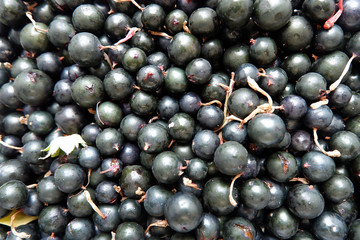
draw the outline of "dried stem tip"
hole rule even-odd
[[[155,226],[157,227],[161,227],[165,228],[169,226],[168,222],[165,220],[161,220],[163,221],[158,221],[153,223],[149,225],[145,231],[145,234],[144,235],[146,236],[151,227]]]
[[[91,198],[91,197],[90,193],[86,190],[85,189],[83,193],[85,196],[87,201],[96,213],[98,213],[104,220],[106,217],[96,205]]]
[[[11,216],[10,226],[11,224],[11,232],[17,237],[21,239],[26,239],[31,237],[31,235],[26,233],[27,232],[17,232],[14,226],[14,222],[17,214],[23,211],[21,210],[20,210],[16,212]]]
[[[229,200],[232,206],[233,205],[234,207],[237,206],[237,202],[236,201],[233,197],[233,190],[235,181],[239,178],[245,173],[242,172],[238,174],[232,179],[230,186],[229,196]]]

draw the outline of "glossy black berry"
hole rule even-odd
[[[354,186],[350,179],[348,177],[341,175],[335,174],[334,176],[322,184],[321,187],[324,197],[329,200],[333,202],[338,203],[350,197],[351,197],[354,192]]]
[[[99,65],[102,59],[102,53],[100,49],[101,44],[99,40],[96,36],[91,33],[85,32],[79,32],[75,36],[71,38],[68,48],[69,54],[72,60],[80,66],[85,67],[89,67]]]
[[[291,154],[287,152],[281,151],[279,151],[271,155],[267,159],[265,163],[266,168],[271,178],[279,182],[286,182],[290,180],[294,177],[295,177],[298,171],[298,165],[296,160],[295,157]]]
[[[177,34],[176,34],[170,44],[168,50],[168,54],[171,61],[175,64],[179,66],[185,66],[187,63],[196,58],[199,57],[201,49],[200,44],[196,37],[191,34],[185,32],[181,32]]]
[[[176,182],[179,178],[181,174],[180,172],[181,172],[182,163],[180,159],[174,152],[170,151],[164,151],[156,156],[152,164],[152,172],[154,176],[159,183],[167,184],[171,184]]]
[[[101,212],[105,217],[106,218],[104,218],[97,213],[93,213],[92,218],[94,224],[100,231],[104,232],[108,232],[115,231],[117,227],[121,222],[120,216],[118,214],[118,207],[117,205],[103,204],[98,206]]]
[[[197,156],[203,159],[207,160],[211,160],[217,148],[220,144],[220,140],[218,136],[213,132],[209,130],[203,130],[198,132],[197,132],[194,137],[192,143],[192,149]]]
[[[281,207],[279,208],[274,210],[267,215],[267,221],[266,219],[267,228],[273,235],[281,239],[286,239],[291,237],[295,235],[298,229],[299,223],[298,219],[293,215],[291,213],[286,207]]]
[[[104,102],[103,102],[97,106],[96,111],[94,115],[95,117],[95,121],[99,126],[104,128],[109,127],[118,127],[122,119],[123,115],[123,113],[120,107],[120,106],[115,103],[108,101]]]
[[[327,86],[327,83],[324,77],[317,73],[311,72],[303,75],[299,78],[295,86],[295,88],[296,92],[306,100],[313,102],[319,100],[322,95],[323,91],[325,91]]]
[[[223,234],[224,238],[229,239],[240,239],[253,238],[257,236],[257,233],[253,224],[248,220],[244,218],[240,217],[233,217],[228,220],[224,223],[223,230]]]
[[[145,126],[145,121],[141,118],[134,114],[128,114],[130,115],[126,115],[122,120],[120,124],[120,130],[124,137],[131,141],[136,141],[138,133],[143,126]]]
[[[308,55],[307,55],[303,53],[295,53],[287,56],[282,63],[281,67],[285,70],[290,80],[298,80],[301,76],[309,71],[311,67],[311,61]]]
[[[64,20],[59,19],[57,20],[53,20],[49,25],[49,29],[48,36],[49,40],[54,46],[59,47],[61,48],[65,46],[69,43],[71,38],[76,34],[75,30],[72,24]]]
[[[334,175],[335,171],[335,164],[334,160],[330,157],[320,152],[316,151],[310,151],[302,156],[301,163],[302,171],[306,178],[313,182],[321,182],[325,181],[329,179]]]
[[[170,190],[165,187],[161,185],[155,185],[151,187],[146,191],[146,197],[144,203],[144,208],[146,212],[152,216],[156,217],[160,217],[164,215],[164,208],[167,201],[173,194]]]
[[[266,65],[271,63],[275,61],[277,53],[277,47],[276,43],[272,38],[268,37],[260,37],[258,38],[253,40],[253,42],[251,46],[250,47],[250,56],[257,64],[262,65]]]
[[[264,181],[260,180],[261,179],[253,178],[255,179],[250,179],[246,181],[240,186],[239,191],[240,200],[247,206],[251,208],[259,210],[265,208],[269,202],[271,197],[269,188]]]
[[[299,51],[305,48],[311,43],[313,36],[313,31],[312,27],[310,23],[305,17],[301,16],[291,16],[288,23],[286,24],[284,28],[282,28],[280,35],[281,42],[285,48],[286,49],[292,51]]]
[[[319,29],[316,33],[315,38],[315,49],[320,52],[329,52],[340,49],[341,47],[344,43],[344,32],[342,28],[338,25],[334,23],[334,26],[327,30],[323,29]]]
[[[173,117],[169,119],[168,124],[169,133],[173,139],[174,138],[177,141],[183,142],[187,142],[191,141],[195,133],[195,122],[191,116],[185,113],[178,113],[173,116]]]
[[[128,49],[123,56],[122,60],[122,64],[125,70],[129,71],[130,72],[136,72],[142,67],[146,65],[147,59],[146,54],[142,49],[135,47],[131,47],[133,48]]]
[[[189,232],[196,228],[200,223],[203,210],[202,206],[200,202],[193,194],[180,192],[170,197],[165,206],[164,214],[171,228],[177,231],[182,233]]]
[[[96,34],[102,31],[104,26],[105,18],[103,14],[97,7],[92,4],[82,4],[75,8],[72,15],[72,22],[75,29],[79,32],[88,32]]]
[[[207,37],[215,35],[218,30],[219,21],[217,15],[217,14],[214,9],[203,7],[205,8],[199,8],[197,9],[193,12],[192,13],[189,18],[189,27],[192,34],[202,37]]]
[[[71,94],[73,99],[76,103],[82,107],[87,108],[95,107],[97,103],[103,99],[104,95],[104,88],[103,83],[98,77],[91,75],[85,75],[75,80],[71,87]]]
[[[49,113],[45,111],[35,111],[29,115],[28,121],[27,123],[29,130],[40,136],[43,135],[48,134],[52,130],[54,125],[54,121],[53,116]]]
[[[140,195],[136,194],[139,188],[143,191],[148,191],[146,190],[150,188],[151,178],[151,173],[142,166],[140,165],[129,165],[131,166],[126,166],[123,170],[120,178],[119,181],[120,186],[125,196],[132,198],[140,198]]]
[[[74,239],[78,239],[80,238],[86,240],[91,239],[95,234],[94,226],[93,222],[89,219],[85,218],[75,218],[67,224],[65,231],[65,238],[70,239],[68,240]]]
[[[119,225],[118,226],[116,230],[115,240],[142,240],[144,237],[144,231],[143,227],[139,224],[135,222],[124,222]]]
[[[253,14],[254,22],[262,29],[266,31],[273,31],[278,30],[287,24],[290,19],[292,12],[292,6],[290,2],[285,0],[274,1],[264,0],[255,1]]]
[[[204,213],[202,217],[201,221],[197,229],[196,230],[196,237],[199,238],[203,237],[208,238],[215,237],[216,239],[219,235],[220,229],[220,224],[218,219],[212,214],[208,213]]]
[[[69,217],[67,211],[62,207],[58,205],[51,205],[49,206],[44,208],[40,213],[38,220],[38,222],[40,230],[48,234],[52,234],[53,232],[56,234],[62,234],[65,229],[68,223],[68,219]]]
[[[260,103],[259,98],[256,93],[256,92],[251,89],[247,88],[240,88],[236,90],[231,94],[228,102],[228,106],[231,113],[240,118],[244,118],[250,114],[259,104]]]
[[[326,21],[327,19],[331,17],[335,10],[335,4],[333,1],[325,0],[327,1],[322,1],[316,0],[318,1],[305,0],[302,5],[302,9],[304,12],[305,16],[306,16],[315,22],[322,23]]]
[[[100,152],[102,156],[106,156],[114,154],[120,151],[124,143],[124,138],[120,132],[114,128],[106,128],[96,136],[96,146]]]
[[[142,116],[150,115],[151,114],[156,111],[157,100],[153,94],[139,90],[135,92],[134,92],[132,96],[131,95],[130,104],[131,110],[136,114]]]
[[[70,134],[77,133],[81,132],[82,127],[84,126],[85,118],[82,112],[78,106],[76,105],[71,104],[63,107],[60,111],[55,114],[55,124],[66,134]]]
[[[233,121],[227,124],[226,124],[222,130],[222,135],[224,140],[229,141],[236,141],[240,143],[242,143],[245,141],[247,134],[247,129],[245,125],[241,126],[241,124],[237,122]]]
[[[216,150],[214,156],[214,162],[219,171],[227,175],[236,175],[242,172],[246,168],[247,162],[248,153],[246,149],[239,143],[234,141],[229,141],[220,145]]]
[[[65,197],[65,193],[59,190],[56,185],[54,176],[50,176],[48,177],[43,179],[39,181],[37,188],[37,192],[39,200],[42,202],[46,204],[57,204],[61,202]]]
[[[160,30],[164,23],[165,19],[165,12],[163,8],[160,5],[156,4],[148,4],[144,9],[141,18],[141,20],[145,28],[156,31]]]
[[[161,71],[157,66],[151,65],[147,65],[141,68],[140,68],[137,74],[136,78],[137,84],[143,91],[154,92],[155,92],[160,89],[164,81],[164,77]]]
[[[266,114],[260,114],[254,117],[248,124],[248,134],[251,140],[256,144],[260,146],[265,148],[274,147],[283,140],[286,130],[285,125],[282,119],[278,116],[274,114],[270,114],[264,113]]]
[[[18,180],[10,180],[0,186],[0,201],[1,199],[0,207],[8,210],[12,210],[17,209],[21,207],[27,202],[28,198],[28,193],[26,187],[24,183]]]
[[[0,21],[1,23],[6,25],[7,26],[15,27],[22,23],[25,19],[26,6],[23,2],[19,0],[13,1],[6,1],[4,0],[0,2],[1,9],[0,14]]]
[[[103,82],[105,91],[107,95],[111,98],[115,100],[122,100],[126,98],[133,92],[133,88],[135,83],[134,79],[127,71],[122,68],[117,68],[107,73],[105,77]]]
[[[197,114],[197,119],[202,126],[208,129],[215,129],[221,126],[224,120],[224,113],[218,106],[212,105],[208,106],[204,106],[200,108]]]
[[[38,31],[33,25],[33,24],[30,23],[23,27],[20,33],[20,42],[22,47],[26,50],[30,52],[37,53],[42,53],[48,50],[50,46],[48,37],[47,36],[46,32],[42,31]],[[46,24],[42,23],[37,23],[37,28],[47,31],[48,30],[48,26]]]
[[[180,9],[175,9],[166,15],[165,22],[166,27],[171,33],[175,34],[183,30],[183,23],[188,20],[188,17],[186,13]]]
[[[204,180],[207,175],[208,171],[208,167],[205,161],[204,161],[199,158],[194,158],[190,160],[190,161],[187,165],[186,171],[185,172],[189,177],[190,179],[195,180]]]
[[[222,216],[230,214],[235,208],[230,202],[229,198],[230,190],[230,181],[226,178],[216,177],[210,179],[206,182],[204,187],[203,192],[204,207],[212,213],[218,215]],[[233,191],[233,198],[237,201],[239,197],[238,192],[238,188],[235,184]]]
[[[324,209],[325,205],[325,201],[322,195],[314,186],[310,186],[303,184],[297,184],[289,190],[287,197],[287,205],[290,211],[298,217],[304,219],[313,219],[317,217],[321,214]]]
[[[94,211],[91,206],[86,199],[86,196],[83,191],[80,191],[80,192],[73,195],[70,194],[67,198],[67,207],[72,216],[79,217],[88,217],[92,215]],[[88,187],[87,190],[92,200],[95,201],[95,192],[93,189]]]
[[[138,201],[134,199],[126,199],[121,202],[119,207],[118,209],[118,213],[122,221],[139,221],[141,218],[143,211],[142,207]]]
[[[54,176],[56,185],[62,192],[69,193],[75,192],[76,190],[80,189],[85,179],[85,174],[81,167],[75,164],[69,163],[65,164],[64,164],[58,168],[55,172]]]
[[[166,129],[159,125],[155,123],[151,124],[149,124],[145,126],[139,131],[138,136],[138,144],[140,148],[144,151],[148,153],[157,153],[161,152],[167,148],[167,147],[170,142],[170,138],[168,133]]]
[[[340,161],[344,162],[349,161],[353,159],[358,156],[358,150],[360,147],[360,141],[358,137],[354,133],[347,131],[338,131],[338,132],[334,134],[331,138],[330,142],[329,142],[331,151],[336,149],[336,150],[340,151],[340,158],[339,156]]]
[[[321,106],[321,107],[314,109],[310,107],[308,109],[305,115],[304,120],[304,124],[309,128],[323,129],[329,126],[331,122],[333,117],[333,113],[331,109],[326,105]]]
[[[312,226],[313,230],[313,232],[317,238],[322,240],[329,239],[343,239],[347,236],[348,229],[345,222],[340,216],[335,213],[330,212],[328,211],[324,211],[323,214],[318,217],[314,222]]]
[[[31,106],[36,106],[40,105],[49,97],[52,92],[53,81],[48,75],[43,72],[39,70],[35,70],[21,72],[15,79],[13,87],[14,87],[16,97],[21,101],[26,104],[33,105]]]

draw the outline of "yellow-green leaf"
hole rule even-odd
[[[39,218],[37,217],[39,216],[29,216],[25,214],[22,212],[21,212],[17,214],[13,223],[13,226],[16,227],[27,224]],[[0,224],[4,225],[11,226],[11,216],[19,210],[13,210],[10,214],[0,220]]]

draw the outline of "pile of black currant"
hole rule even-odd
[[[273,240],[277,239],[306,240],[360,240],[360,234],[360,116],[360,0],[0,0],[0,240],[162,240]]]

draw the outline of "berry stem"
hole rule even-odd
[[[28,125],[28,122],[29,114],[27,114],[24,116],[19,117],[19,122],[24,125]]]
[[[241,127],[249,121],[258,114],[260,113],[264,113],[265,112],[264,109],[263,109],[260,107],[264,105],[261,105],[259,106],[254,110],[245,118],[241,121],[240,125]]]
[[[343,71],[339,78],[333,83],[330,86],[328,91],[326,91],[327,93],[328,94],[333,91],[338,87],[345,76],[349,70],[352,62],[357,56],[356,54],[353,54],[351,58],[350,58],[345,66]]]
[[[160,119],[159,116],[155,116],[151,118],[151,120],[150,118],[148,122],[149,124],[155,121],[155,120],[159,120]]]
[[[48,33],[48,30],[42,29],[37,26],[36,27],[36,22],[33,18],[32,13],[29,11],[27,11],[26,14],[27,18],[30,20],[34,27],[34,29],[40,32],[44,33]]]
[[[27,10],[31,12],[32,10],[33,12],[34,8],[39,4],[36,2],[32,4],[26,3],[25,1],[25,4],[27,8]]]
[[[343,0],[340,0],[338,4],[339,8],[339,10],[331,17],[324,23],[323,28],[327,30],[334,26],[335,22],[339,19],[343,11]]]
[[[309,180],[305,178],[295,177],[290,180],[288,181],[293,182],[300,182],[304,184],[308,184],[311,182]]]
[[[222,106],[222,102],[218,100],[212,100],[212,101],[205,103],[201,103],[201,106],[209,106],[213,104],[217,104],[220,109]]]
[[[135,34],[137,32],[141,30],[142,29],[135,27],[130,28],[126,29],[128,30],[127,34],[124,38],[119,40],[119,41],[114,44],[114,46],[118,46],[118,45],[127,41],[132,38]]]
[[[112,71],[116,65],[116,63],[114,66],[114,63],[112,63],[108,55],[108,53],[107,55],[104,51],[103,55],[105,60],[109,65]]]
[[[143,8],[134,0],[116,0],[114,1],[119,3],[126,2],[132,2],[139,10],[143,11],[145,9]]]
[[[11,216],[10,226],[11,224],[11,232],[17,237],[21,239],[26,238],[26,239],[31,237],[31,235],[26,233],[27,232],[17,232],[15,227],[14,226],[14,222],[17,214],[23,211],[21,210],[20,210],[16,212]]]
[[[249,226],[240,224],[235,224],[235,226],[243,231],[245,236],[249,238],[251,240],[255,239],[254,238],[253,233],[252,235],[251,228]]]
[[[111,234],[111,240],[115,240],[116,238],[116,233],[112,231]]]
[[[96,107],[96,114],[98,119],[102,125],[106,125],[105,124],[102,120],[99,114],[98,105],[99,107],[100,102],[101,101],[97,102]]]
[[[171,36],[168,34],[164,32],[160,32],[149,30],[148,31],[151,35],[164,37],[166,38],[173,39],[173,36]]]
[[[16,150],[21,153],[23,149],[22,147],[13,146],[6,143],[2,140],[2,135],[0,135],[0,144],[8,148]]]
[[[323,99],[325,100],[321,100],[317,102],[311,104],[310,107],[313,109],[317,109],[322,106],[325,105],[327,105],[329,101],[328,99]]]
[[[273,111],[272,107],[273,103],[273,101],[270,95],[265,91],[261,88],[260,87],[255,80],[248,76],[247,79],[248,85],[253,89],[256,91],[257,91],[264,95],[268,100],[268,105],[269,111]]]
[[[171,146],[175,143],[175,139],[172,139],[168,146],[167,147],[167,148],[171,148]]]
[[[315,145],[319,148],[322,153],[330,157],[340,157],[341,155],[341,154],[338,150],[330,151],[325,151],[319,143],[318,141],[317,128],[313,128],[313,133]]]
[[[4,66],[6,68],[11,69],[12,68],[12,64],[8,62],[0,62],[0,66]]]
[[[38,184],[31,184],[26,186],[28,190],[29,189],[36,188]]]
[[[88,181],[86,185],[84,186],[85,190],[87,187],[90,183],[91,176],[92,170],[92,169],[88,169],[88,174],[87,178],[88,176]]]
[[[90,193],[86,190],[85,189],[83,193],[85,196],[87,201],[96,213],[98,213],[104,220],[106,217],[96,205],[91,198],[91,197]]]
[[[183,177],[183,181],[184,185],[189,187],[192,188],[199,190],[203,190],[202,189],[198,187],[198,185],[192,182],[192,180],[186,177]]]
[[[185,20],[183,23],[183,28],[184,32],[191,34],[191,32],[187,25],[187,21]]]
[[[155,226],[157,227],[161,227],[165,228],[169,226],[168,222],[165,220],[160,220],[162,221],[158,221],[150,224],[145,231],[145,232],[144,236],[146,236],[151,227]]]
[[[238,174],[232,179],[230,186],[229,196],[229,200],[232,206],[233,205],[235,207],[237,206],[237,202],[236,201],[233,197],[233,190],[235,181],[239,178],[245,173],[242,172]]]

